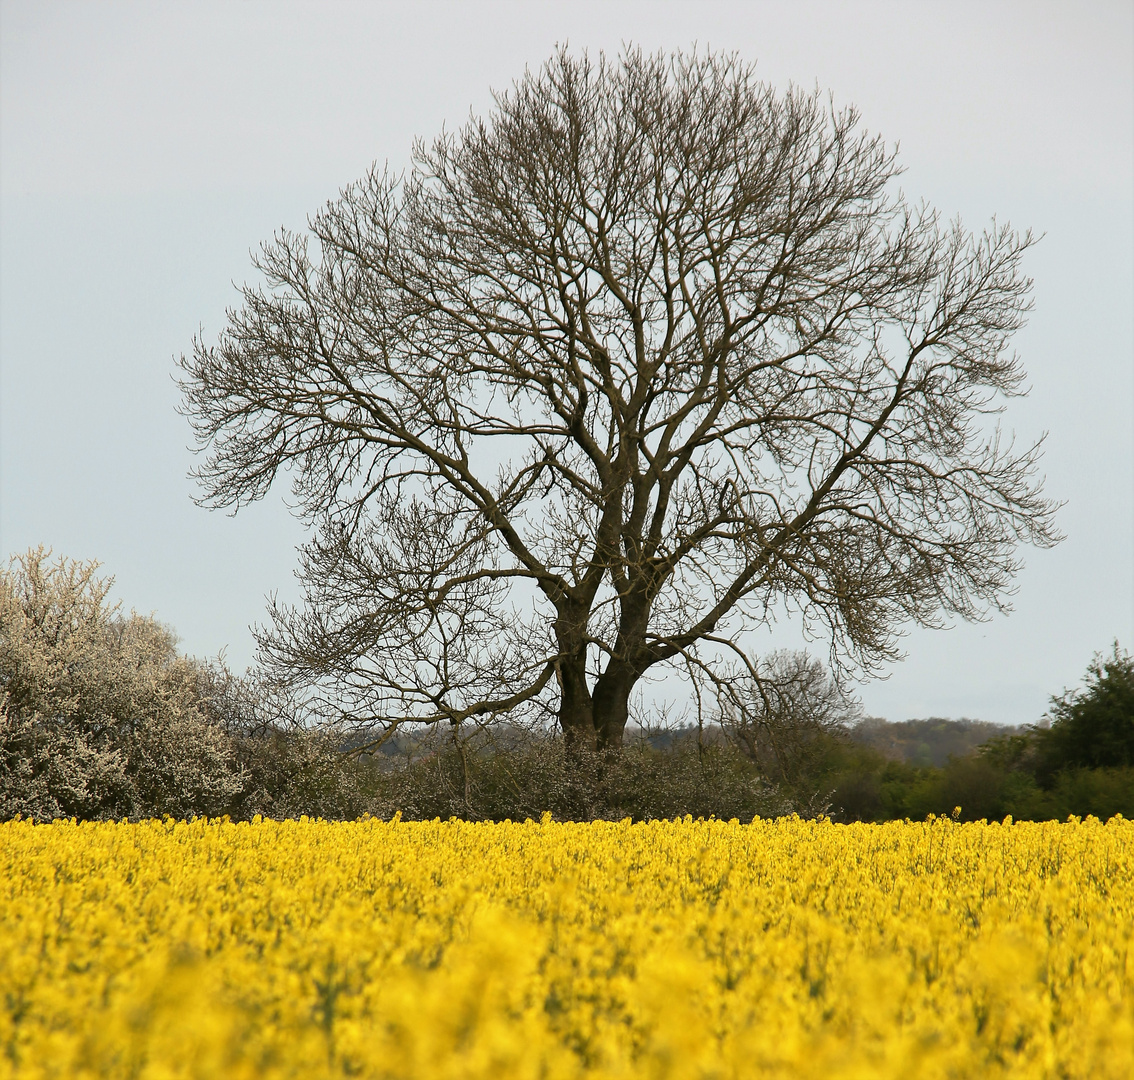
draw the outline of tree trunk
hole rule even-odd
[[[561,696],[558,721],[568,747],[592,750],[596,749],[596,733],[592,698],[586,680],[585,657],[584,653],[562,659],[558,668]]]
[[[597,681],[593,696],[592,711],[597,747],[604,750],[620,750],[623,743],[624,730],[628,720],[628,704],[630,694],[637,680],[637,674],[629,665],[612,660]]]

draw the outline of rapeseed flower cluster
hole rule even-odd
[[[946,819],[864,826],[800,820],[555,823],[230,821],[0,824],[0,1074],[23,1077],[238,1078],[574,1078],[1129,1077],[1134,1074],[1134,822],[959,823]]]

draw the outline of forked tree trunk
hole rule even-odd
[[[628,665],[611,661],[606,670],[598,680],[594,689],[592,709],[597,748],[601,750],[619,750],[622,746],[625,727],[627,723],[629,698],[638,676]]]
[[[612,661],[596,683],[592,694],[587,684],[585,662],[581,656],[561,662],[559,669],[561,694],[558,718],[561,730],[569,747],[587,750],[621,750],[629,712],[629,698],[639,675],[630,666]]]
[[[560,703],[558,718],[560,727],[568,747],[592,750],[596,749],[597,741],[591,692],[587,686],[584,654],[561,660],[559,665]]]

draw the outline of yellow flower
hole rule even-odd
[[[0,835],[0,1077],[179,1078],[593,1078],[1126,1077],[1134,1074],[1134,822],[960,823],[950,819],[844,826],[825,821],[554,823],[546,813],[538,823],[211,821],[98,824],[8,822]]]

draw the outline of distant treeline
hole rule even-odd
[[[944,768],[950,760],[971,754],[983,744],[1000,736],[1025,734],[1028,726],[1008,727],[990,722],[964,718],[957,720],[935,717],[894,722],[878,718],[865,718],[850,729],[850,736],[856,744],[877,751],[887,759],[922,768]]]
[[[847,820],[881,820],[958,812],[963,820],[1006,817],[1037,820],[1092,815],[1105,819],[1117,814],[1134,818],[1134,660],[1115,644],[1110,654],[1093,659],[1082,687],[1053,698],[1048,714],[1039,724],[1011,729],[971,720],[926,720],[892,723],[867,719],[849,730],[843,751],[833,754],[827,774],[834,811]]]
[[[1010,729],[974,720],[856,720],[847,700],[819,663],[802,654],[774,654],[766,669],[773,688],[742,710],[706,725],[638,730],[619,751],[599,752],[565,744],[555,733],[507,724],[394,732],[377,753],[364,752],[373,732],[315,723],[280,689],[179,654],[171,631],[150,617],[124,613],[107,601],[110,582],[95,575],[96,565],[57,560],[38,548],[0,572],[0,819],[232,816],[353,818],[359,815],[522,820],[549,811],[559,820],[819,815],[850,822],[951,815],[963,819],[1134,815],[1134,661],[1117,647],[1091,664],[1083,687],[1055,698],[1043,724]]]
[[[413,816],[525,817],[547,808],[562,817],[745,816],[782,813],[825,814],[842,821],[875,821],[945,815],[964,820],[995,819],[1041,820],[1092,815],[1134,817],[1134,661],[1115,645],[1111,655],[1093,660],[1083,687],[1053,699],[1049,714],[1035,725],[1009,727],[979,720],[935,718],[890,722],[872,717],[827,728],[784,721],[774,734],[780,757],[761,753],[761,746],[719,725],[638,731],[617,759],[573,757],[553,736],[504,727],[459,744],[454,738],[407,735],[388,741],[376,784]]]

